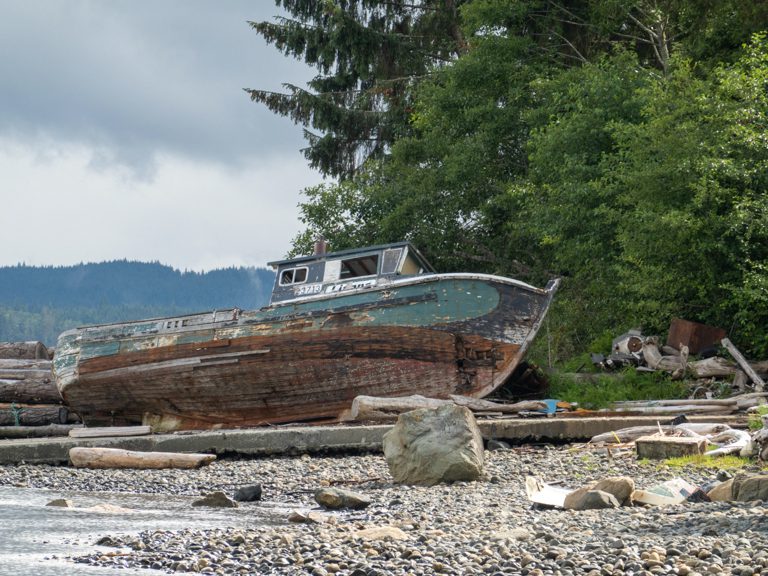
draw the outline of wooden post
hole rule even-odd
[[[740,352],[731,342],[728,338],[723,338],[721,341],[722,344],[733,357],[742,369],[751,379],[755,385],[755,391],[762,392],[765,387],[765,383],[746,360]]]

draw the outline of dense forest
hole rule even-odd
[[[481,271],[513,276],[540,285],[555,275],[565,279],[548,321],[550,356],[560,362],[634,326],[648,333],[665,333],[673,316],[720,326],[749,355],[768,358],[768,28],[768,3],[726,0],[276,0],[289,16],[269,22],[252,22],[251,27],[278,50],[317,68],[317,75],[305,88],[285,83],[284,93],[248,90],[252,99],[305,127],[307,161],[330,179],[305,191],[300,210],[305,229],[294,240],[295,251],[303,253],[320,233],[337,249],[375,242],[412,240],[441,271]]]
[[[55,267],[36,267],[21,265],[0,268],[0,341],[39,340],[53,347],[60,332],[77,326],[147,318],[233,307],[252,309],[267,304],[275,275],[271,270],[251,268],[226,268],[202,273],[177,270],[158,263],[123,261]]]

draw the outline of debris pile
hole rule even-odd
[[[534,476],[526,476],[525,485],[528,498],[537,508],[559,508],[576,511],[593,509],[616,508],[622,506],[662,506],[682,504],[688,502],[733,501],[748,502],[768,499],[768,472],[740,472],[733,476],[728,473],[721,472],[717,478],[701,486],[697,486],[682,478],[674,478],[643,489],[636,488],[633,479],[628,477],[611,477],[576,488],[566,488],[553,483],[546,483]]]
[[[751,458],[757,451],[758,456],[768,448],[768,418],[763,418],[763,428],[753,432],[733,428],[725,424],[695,423],[686,422],[684,417],[676,420],[683,420],[673,424],[650,426],[637,426],[604,433],[594,436],[589,444],[593,446],[614,445],[629,448],[634,446],[640,458],[663,459],[680,456],[701,454],[710,457],[732,454]]]
[[[631,330],[613,340],[611,353],[607,356],[600,354],[591,354],[592,363],[605,371],[615,370],[633,366],[639,372],[665,372],[673,379],[684,380],[691,385],[688,399],[614,402],[611,411],[637,414],[660,415],[695,414],[724,415],[751,409],[766,403],[768,396],[765,387],[765,380],[768,375],[768,361],[749,362],[726,336],[724,330],[676,318],[671,324],[666,344],[661,345],[659,337],[643,335],[639,330]]]

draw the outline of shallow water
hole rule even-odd
[[[284,523],[287,513],[280,507],[261,502],[244,504],[235,509],[191,507],[192,497],[102,493],[81,493],[0,486],[0,575],[7,576],[24,574],[45,576],[66,574],[99,576],[104,575],[129,574],[156,575],[162,573],[155,570],[112,569],[95,567],[73,562],[67,558],[88,554],[96,550],[115,552],[115,548],[99,547],[94,544],[105,535],[134,534],[146,530],[161,530],[202,529],[226,527],[252,527],[260,525]],[[130,512],[102,512],[87,509],[96,505],[107,505],[130,509]],[[45,506],[49,501],[63,497],[72,501],[74,508]]]

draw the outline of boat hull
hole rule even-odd
[[[421,395],[440,398],[453,394],[483,397],[505,382],[521,359],[548,308],[555,286],[543,290],[493,277],[462,275],[438,275],[333,297],[308,299],[252,312],[228,311],[78,329],[61,335],[54,364],[58,387],[65,401],[89,425],[121,425],[146,422],[159,430],[245,427],[273,423],[335,419],[348,407],[356,395],[391,396]]]

